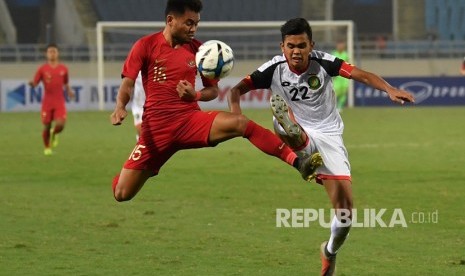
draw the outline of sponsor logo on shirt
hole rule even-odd
[[[196,60],[191,59],[189,60],[187,60],[187,65],[192,68],[194,68],[196,66],[195,61]]]

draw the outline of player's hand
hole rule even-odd
[[[176,89],[180,98],[185,101],[194,101],[196,96],[196,92],[194,88],[191,83],[190,83],[186,80],[182,80],[178,82]]]
[[[111,123],[114,125],[121,125],[123,121],[127,115],[127,111],[123,108],[118,108],[118,106],[110,116]]]
[[[391,100],[402,105],[407,102],[414,103],[415,101],[414,96],[410,93],[404,90],[400,90],[395,88],[387,92]]]
[[[75,92],[71,90],[69,91],[68,92],[68,97],[70,100],[74,100],[75,98]]]

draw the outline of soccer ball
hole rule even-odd
[[[232,49],[225,43],[221,41],[217,40],[209,40],[200,46],[196,55],[196,62],[197,68],[200,74],[207,78],[212,79],[218,79],[223,78],[230,74],[233,68],[234,64],[234,57]]]

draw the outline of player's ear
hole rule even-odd
[[[174,16],[172,14],[168,14],[166,17],[166,24],[171,26],[172,23],[174,19]]]
[[[284,43],[282,42],[281,41],[280,46],[282,53],[284,53]]]

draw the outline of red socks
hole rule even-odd
[[[274,134],[269,130],[264,128],[252,121],[249,121],[245,131],[243,137],[248,139],[252,144],[265,153],[276,157],[293,166],[295,159],[296,161],[297,156],[291,149]]]

